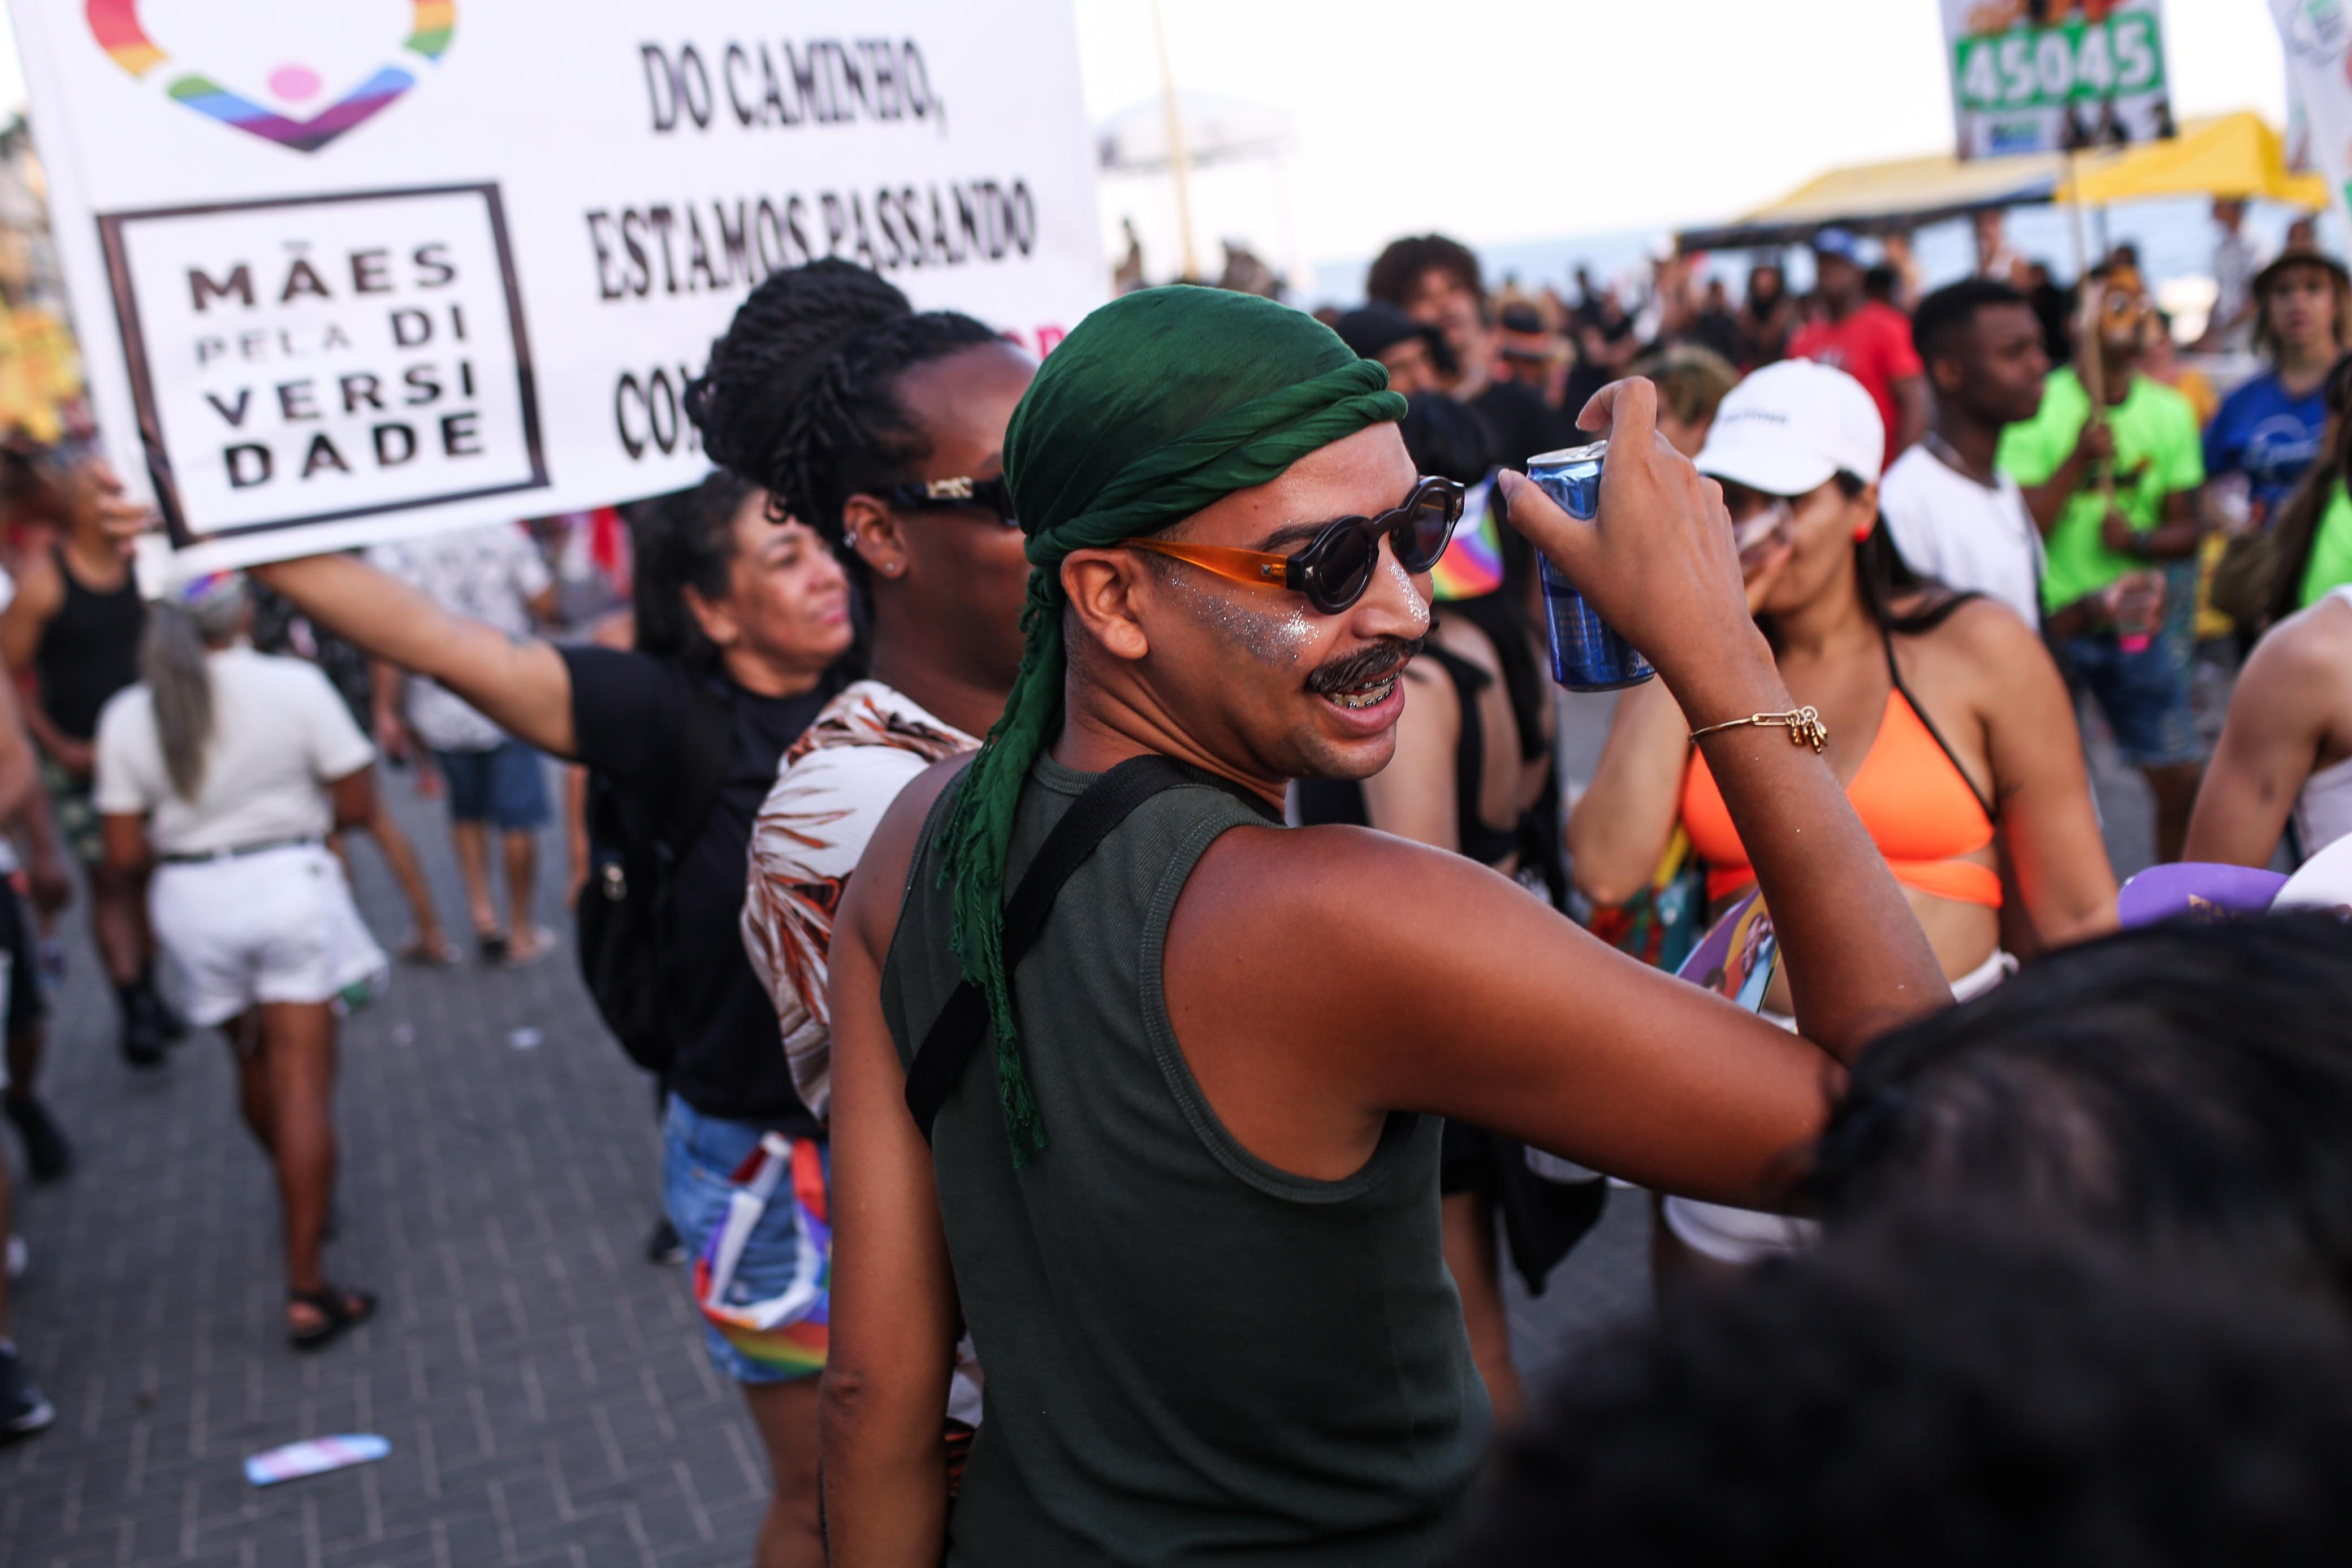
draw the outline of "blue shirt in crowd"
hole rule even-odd
[[[2205,434],[2205,463],[2209,479],[2241,472],[2249,478],[2251,497],[2264,525],[2273,521],[2303,476],[2321,455],[2327,420],[2322,388],[2316,385],[2304,397],[2290,396],[2274,371],[2239,386],[2223,402]]]

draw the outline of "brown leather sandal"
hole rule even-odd
[[[325,1347],[347,1329],[367,1321],[376,1309],[377,1298],[368,1291],[343,1289],[329,1282],[313,1291],[289,1290],[289,1303],[309,1307],[320,1314],[320,1323],[310,1329],[288,1329],[289,1344],[299,1351],[315,1351]]]

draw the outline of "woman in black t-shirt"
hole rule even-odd
[[[794,1093],[767,998],[750,967],[739,932],[751,825],[785,749],[835,691],[832,669],[852,643],[848,582],[832,550],[803,524],[774,517],[766,492],[719,473],[695,489],[647,509],[637,524],[637,650],[552,646],[449,614],[429,598],[353,559],[331,555],[259,568],[253,572],[312,619],[374,655],[441,684],[529,745],[586,764],[607,779],[632,820],[657,823],[701,689],[725,702],[732,731],[724,774],[703,824],[677,858],[671,883],[662,986],[676,1050],[666,1128],[665,1198],[692,1256],[724,1211],[728,1176],[769,1132],[783,1133],[821,1164],[820,1129]],[[814,1369],[786,1327],[773,1335],[706,1323],[713,1362],[743,1385],[777,1484],[760,1540],[760,1563],[818,1563]],[[784,1296],[797,1285],[796,1208],[789,1185],[753,1232],[725,1301]]]

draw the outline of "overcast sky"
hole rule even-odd
[[[1437,226],[1479,244],[1571,233],[1654,227],[1736,214],[1835,164],[1939,151],[1952,141],[1937,0],[1163,0],[1171,60],[1181,88],[1279,104],[1296,115],[1298,133],[1291,179],[1298,253],[1316,260],[1366,256],[1396,233]],[[2263,0],[2166,0],[2166,23],[2176,111],[2184,116],[2252,108],[2283,118],[2281,50]],[[1075,0],[1087,104],[1097,120],[1159,92],[1149,0]],[[12,33],[0,31],[0,106],[24,101]]]
[[[1475,243],[1647,227],[1735,215],[1834,165],[1945,151],[1953,141],[1938,0],[1162,0],[1172,63],[1181,88],[1285,105],[1297,117],[1298,139],[1291,183],[1301,252],[1316,260],[1368,256],[1396,234],[1435,226]],[[2282,52],[2265,0],[2166,0],[2164,10],[2175,110],[2182,117],[2250,108],[2284,119]],[[1075,0],[1088,110],[1097,119],[1160,92],[1149,0]]]

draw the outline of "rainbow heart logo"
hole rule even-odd
[[[161,68],[172,72],[165,91],[171,99],[219,122],[298,152],[313,152],[381,112],[418,83],[421,67],[438,63],[451,43],[457,0],[412,0],[410,27],[398,57],[381,65],[337,99],[305,119],[266,106],[196,68],[174,66],[172,56],[156,43],[139,16],[140,0],[87,0],[85,13],[93,36],[114,61],[132,77],[143,79]],[[269,73],[268,91],[289,105],[320,96],[324,87],[318,72],[304,65],[288,64]]]

